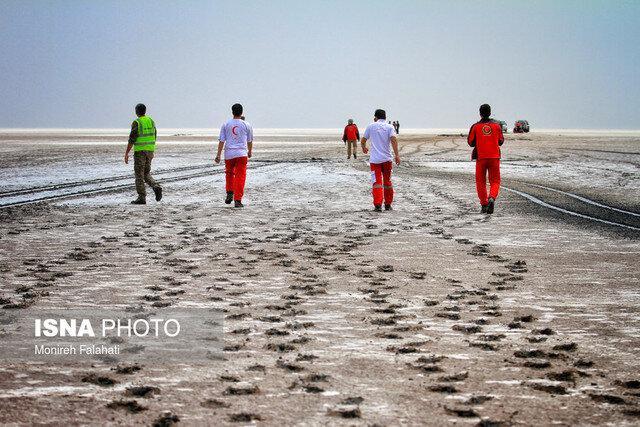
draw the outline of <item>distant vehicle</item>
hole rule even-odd
[[[528,133],[530,129],[528,121],[524,120],[518,120],[514,123],[514,127],[513,132],[516,133]]]
[[[508,131],[508,126],[506,121],[501,120],[497,120],[497,121],[501,126],[502,131],[503,133],[507,133]]]

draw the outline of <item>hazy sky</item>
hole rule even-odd
[[[256,127],[341,127],[350,116],[362,125],[371,120],[374,108],[386,108],[389,119],[398,119],[404,128],[444,127],[465,128],[476,119],[479,103],[490,102],[495,116],[510,121],[524,117],[537,128],[640,128],[640,1],[597,0],[509,1],[374,1],[292,1],[57,1],[1,0],[0,9],[0,127],[128,127],[136,102],[145,102],[159,127],[218,127],[235,101],[244,104],[248,120]]]

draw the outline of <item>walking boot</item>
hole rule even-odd
[[[487,213],[487,205],[481,205],[481,213]]]
[[[132,201],[131,200],[131,204],[140,205],[146,204],[146,199],[143,197],[139,196],[138,198]]]
[[[393,211],[392,206],[391,204],[385,204],[385,210],[387,211],[391,211],[392,209]]]
[[[233,194],[235,194],[231,191],[228,191],[226,195],[225,202],[227,204],[231,204],[231,203],[233,200]]]
[[[243,208],[244,206],[240,200],[235,200],[235,202],[234,207],[237,208]]]
[[[487,214],[493,214],[495,205],[495,201],[493,198],[489,198],[488,204],[487,207]]]
[[[162,188],[160,187],[156,187],[152,189],[154,190],[155,198],[156,201],[160,201],[162,198]]]
[[[377,212],[382,212],[382,206],[380,205],[375,205],[374,207],[374,211]]]

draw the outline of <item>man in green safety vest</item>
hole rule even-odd
[[[143,104],[136,104],[135,111],[138,118],[132,122],[130,134],[127,147],[124,158],[125,165],[129,163],[129,155],[132,148],[134,149],[134,168],[136,189],[139,197],[131,202],[133,204],[146,204],[146,193],[145,182],[153,189],[156,201],[160,201],[162,197],[162,187],[151,177],[151,163],[154,155],[157,132],[154,121],[151,117],[146,116],[146,106]]]

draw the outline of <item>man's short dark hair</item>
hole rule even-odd
[[[237,103],[233,105],[231,109],[234,116],[241,116],[243,112],[243,107],[241,104]]]
[[[141,116],[145,114],[146,112],[146,107],[144,104],[140,103],[135,106],[135,111],[137,115]]]
[[[380,109],[376,109],[374,113],[374,117],[378,120],[386,120],[386,114],[385,110]]]
[[[491,115],[491,108],[489,104],[482,104],[479,109],[480,116],[484,119],[486,119],[490,117]]]

